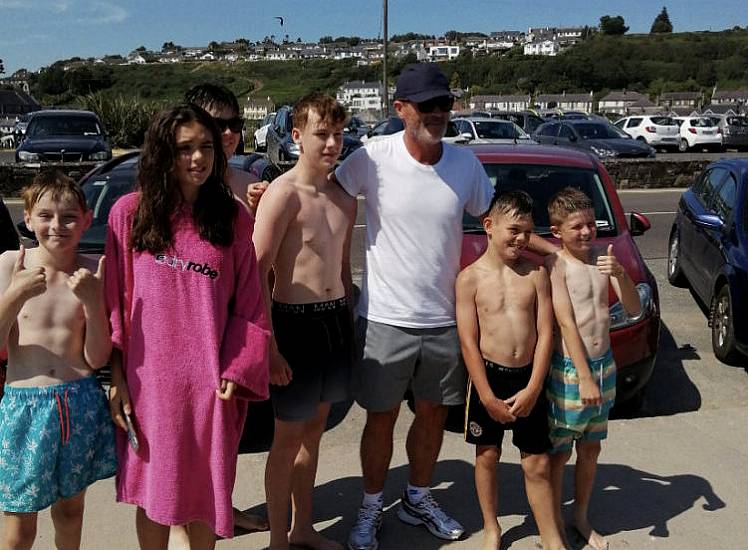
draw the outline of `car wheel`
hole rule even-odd
[[[685,276],[682,271],[680,259],[680,252],[679,233],[677,229],[673,229],[670,236],[668,247],[668,251],[667,274],[670,284],[677,287],[683,287],[687,286],[687,282]]]
[[[710,321],[712,340],[712,345],[715,356],[721,361],[728,364],[734,364],[740,355],[736,348],[734,332],[733,311],[729,289],[729,285],[725,284],[719,290],[713,300],[710,315]]]
[[[688,143],[686,139],[682,139],[679,143],[678,150],[681,152],[687,152],[689,148],[689,147]]]

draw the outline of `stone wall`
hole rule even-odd
[[[627,160],[609,161],[605,162],[606,168],[618,189],[650,188],[688,187],[696,176],[713,160],[698,159],[682,160],[636,159],[625,159]]]
[[[26,185],[31,182],[40,169],[12,163],[0,163],[0,195],[4,197],[18,196],[22,188]],[[80,163],[69,163],[49,166],[59,169],[77,181],[97,164],[96,162],[82,162]]]

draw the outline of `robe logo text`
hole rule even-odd
[[[180,259],[175,256],[169,256],[162,254],[157,254],[155,257],[155,262],[181,271],[192,271],[214,279],[216,279],[219,275],[218,271],[211,268],[207,262],[203,264],[187,260]]]

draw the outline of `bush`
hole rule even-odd
[[[113,147],[130,148],[142,146],[145,134],[154,116],[165,106],[162,102],[148,101],[133,97],[114,96],[104,93],[94,93],[78,97],[82,108],[95,112],[99,117],[109,135],[110,142]]]

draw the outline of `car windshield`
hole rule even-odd
[[[27,132],[30,137],[57,136],[96,136],[102,133],[95,119],[89,117],[85,117],[72,115],[68,116],[34,117],[30,123]]]
[[[669,117],[651,117],[652,123],[656,125],[667,126],[677,126],[675,120]]]
[[[620,133],[614,127],[603,124],[593,123],[580,123],[573,126],[583,139],[616,139],[621,137]]]
[[[531,116],[527,118],[527,127],[528,125],[527,131],[532,134],[540,125],[544,123],[544,120],[538,117]]]
[[[691,118],[689,120],[692,127],[711,127],[715,125],[712,120],[708,118]]]
[[[726,121],[727,125],[734,126],[748,126],[748,118],[744,117],[727,117]]]
[[[474,121],[473,123],[476,131],[479,138],[486,139],[528,139],[527,134],[517,126],[510,122],[495,121]]]
[[[484,167],[495,189],[503,191],[520,190],[527,192],[534,199],[533,217],[535,224],[535,231],[540,234],[550,234],[550,224],[547,207],[550,200],[557,192],[566,187],[574,187],[580,189],[593,200],[597,229],[600,236],[616,234],[615,222],[610,205],[601,180],[597,172],[591,169],[546,165],[505,164],[484,163]],[[465,214],[463,218],[463,230],[467,232],[483,232],[482,224],[475,217]]]

